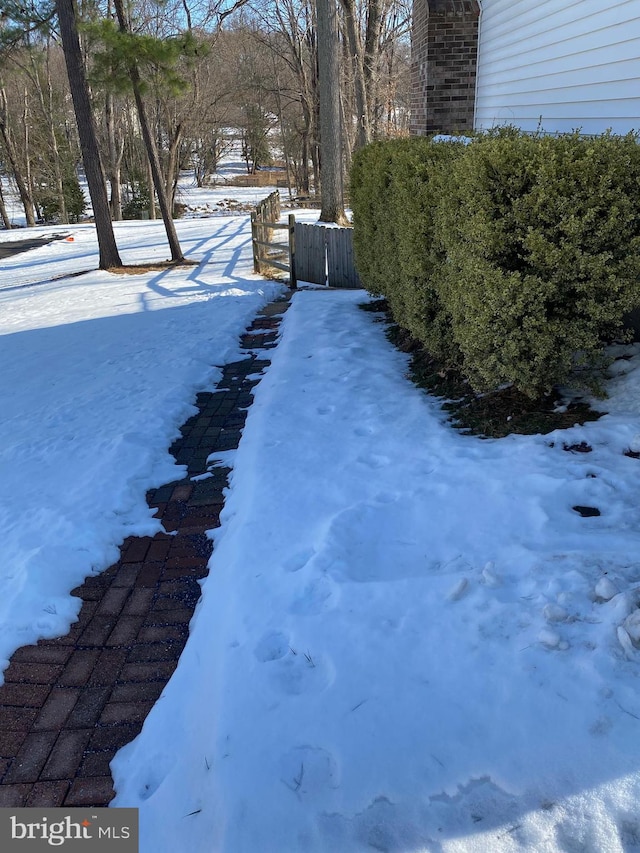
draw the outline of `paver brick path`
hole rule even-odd
[[[166,531],[152,537],[130,538],[123,543],[119,562],[100,574],[89,577],[72,593],[83,600],[79,617],[66,636],[20,648],[13,654],[0,691],[0,807],[106,806],[114,795],[109,765],[116,751],[134,738],[174,670],[188,636],[188,626],[200,594],[199,580],[206,576],[212,544],[205,531],[218,526],[229,468],[215,467],[210,477],[193,482],[190,477],[206,472],[209,454],[237,447],[258,375],[269,363],[253,351],[276,346],[278,324],[289,303],[286,299],[268,304],[240,341],[248,357],[225,367],[216,392],[197,394],[198,412],[181,427],[182,436],[170,448],[178,463],[187,465],[188,477],[147,493],[147,499]]]

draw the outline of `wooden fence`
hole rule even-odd
[[[354,263],[353,248],[353,232],[352,228],[328,227],[323,225],[294,222],[294,270],[295,280],[341,288],[358,288],[362,286]]]
[[[289,273],[290,286],[295,288],[299,281],[339,288],[361,288],[361,284],[355,267],[353,253],[353,232],[351,228],[328,227],[321,225],[296,222],[293,214],[289,215],[287,223],[280,223],[280,198],[277,190],[260,203],[251,215],[254,271],[265,276],[279,278],[278,271]],[[288,243],[278,242],[274,239],[275,231],[288,231]]]
[[[251,213],[251,218],[254,272],[268,277],[279,278],[277,271],[281,271],[289,274],[289,278],[293,281],[291,266],[291,259],[293,255],[293,231],[296,217],[290,215],[287,223],[279,222],[281,213],[279,192],[275,191],[257,205],[256,210]],[[275,233],[283,230],[287,231],[287,243],[274,240]]]

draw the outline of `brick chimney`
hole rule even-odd
[[[478,41],[479,3],[475,0],[413,0],[411,87],[411,109],[410,132],[414,135],[425,135],[433,133],[452,133],[473,129]]]

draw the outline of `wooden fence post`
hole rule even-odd
[[[295,259],[295,215],[290,213],[288,217],[289,233],[289,245],[290,267],[290,287],[294,289],[297,288],[297,283]]]
[[[258,248],[257,239],[258,239],[257,232],[257,216],[256,212],[251,212],[251,223],[252,245],[253,261],[254,273],[258,274],[259,272]]]

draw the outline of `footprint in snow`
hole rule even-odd
[[[374,435],[376,431],[372,426],[361,426],[354,429],[354,434],[358,437],[366,437]]]
[[[374,500],[379,504],[385,505],[394,503],[398,501],[400,497],[400,494],[395,492],[380,492],[374,496]]]
[[[620,838],[621,849],[629,853],[638,853],[640,850],[640,822],[635,814],[629,813],[625,815],[618,815],[618,831]]]
[[[295,553],[284,561],[282,566],[286,572],[296,572],[303,568],[311,559],[314,556],[315,552],[313,548],[305,548]]]
[[[305,745],[290,749],[279,761],[280,776],[282,783],[298,796],[312,795],[316,796],[324,791],[338,788],[340,784],[339,768],[336,761],[331,753],[323,748]]]
[[[318,615],[334,608],[336,604],[335,597],[337,593],[336,588],[336,584],[323,577],[318,577],[305,586],[301,593],[295,598],[290,608],[290,613],[303,616],[311,616]]]
[[[269,671],[269,680],[274,689],[279,693],[292,696],[307,694],[318,694],[325,690],[332,682],[334,675],[332,665],[322,656],[317,654],[312,651],[290,647],[286,656],[279,659]]]
[[[390,464],[391,460],[388,456],[380,454],[371,453],[369,454],[364,454],[358,457],[356,461],[374,470],[382,468]]]
[[[289,639],[284,633],[275,630],[265,633],[254,649],[254,654],[258,661],[263,662],[275,661],[284,657],[290,650]]]
[[[595,720],[589,728],[589,733],[594,736],[603,736],[609,733],[613,726],[611,719],[605,715],[602,715]]]

